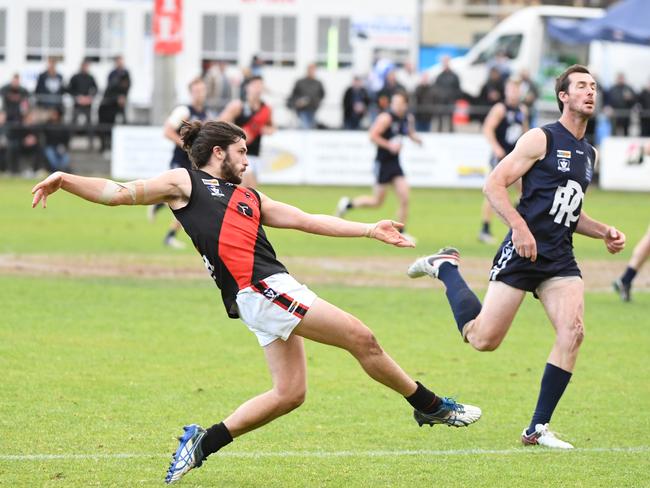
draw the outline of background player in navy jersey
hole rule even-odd
[[[246,95],[246,100],[232,100],[220,115],[219,119],[236,124],[242,128],[246,134],[247,154],[249,165],[242,178],[242,186],[257,187],[257,174],[261,168],[260,154],[261,150],[261,142],[263,135],[272,134],[275,130],[272,119],[272,110],[262,99],[264,88],[262,76],[253,76],[246,83],[245,91]]]
[[[621,252],[625,244],[625,236],[614,228],[590,218],[582,209],[584,193],[591,179],[596,157],[596,151],[584,138],[587,122],[594,111],[597,84],[584,66],[573,65],[556,80],[556,93],[561,116],[558,122],[530,130],[519,139],[514,150],[502,160],[488,178],[484,191],[493,207],[510,228],[494,260],[483,306],[458,272],[459,254],[455,248],[444,248],[434,255],[418,259],[408,270],[409,276],[415,278],[426,274],[445,282],[447,296],[459,330],[466,341],[479,351],[493,351],[502,342],[527,292],[533,292],[541,302],[556,332],[556,337],[543,374],[537,405],[530,424],[522,433],[522,442],[527,445],[541,445],[557,448],[573,448],[570,444],[559,439],[547,428],[552,415],[571,377],[584,334],[583,314],[584,286],[573,252],[572,238],[573,232],[603,240],[609,253]],[[522,177],[522,196],[516,210],[510,202],[507,188]]]
[[[195,424],[186,427],[166,478],[167,483],[175,481],[235,438],[257,428],[298,407],[304,400],[306,392],[306,366],[303,338],[346,349],[355,357],[370,377],[404,396],[414,410],[414,418],[419,425],[440,423],[459,427],[468,425],[480,419],[481,409],[438,396],[408,376],[379,345],[371,331],[360,320],[323,300],[292,278],[277,258],[262,226],[289,228],[320,235],[346,237],[368,237],[400,247],[413,247],[398,231],[402,225],[386,219],[372,225],[348,221],[331,216],[308,214],[296,208],[273,200],[255,190],[239,186],[247,166],[245,134],[241,128],[227,122],[211,121],[203,123],[196,121],[184,126],[181,135],[194,169],[172,169],[153,179],[119,183],[100,178],[89,178],[57,172],[34,187],[33,207],[41,201],[44,207],[49,195],[61,188],[92,202],[108,205],[125,205],[167,203],[184,227],[221,292],[226,311],[231,318],[240,318],[255,334],[264,351],[272,379],[272,389],[244,403],[223,421],[206,430]]]
[[[342,217],[350,210],[354,208],[367,207],[377,208],[383,204],[390,184],[394,187],[399,203],[398,220],[406,225],[408,218],[409,196],[409,186],[401,167],[399,157],[403,144],[403,138],[408,137],[419,145],[423,143],[415,131],[415,123],[412,114],[408,113],[408,95],[402,89],[392,95],[389,111],[380,114],[375,121],[369,131],[372,142],[377,145],[377,152],[374,169],[376,180],[373,194],[358,196],[352,199],[346,196],[342,197],[338,202],[336,215]],[[413,240],[411,236],[406,235],[408,239]]]
[[[203,121],[207,119],[208,115],[205,104],[206,98],[206,86],[204,82],[201,78],[195,78],[190,83],[188,87],[190,95],[190,104],[176,107],[165,122],[163,130],[164,136],[175,144],[172,157],[170,164],[170,169],[181,168],[191,169],[191,163],[186,152],[182,148],[182,141],[180,137],[180,129],[184,121],[191,121],[196,120]],[[181,249],[186,246],[175,237],[181,227],[180,223],[173,217],[172,221],[163,242],[167,246],[177,249]],[[148,212],[149,219],[153,221],[157,212],[165,206],[164,204],[157,204],[149,207]]]
[[[526,106],[521,101],[520,79],[510,77],[505,83],[505,97],[504,102],[498,102],[489,110],[483,125],[483,132],[492,150],[490,161],[490,166],[493,170],[501,160],[514,149],[516,143],[520,136],[528,130],[528,112]],[[493,243],[494,239],[490,227],[493,212],[489,201],[484,197],[481,211],[482,225],[478,240],[485,243]],[[520,179],[516,185],[520,188]]]

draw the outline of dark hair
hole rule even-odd
[[[569,76],[573,73],[582,73],[591,74],[588,69],[588,68],[582,65],[574,64],[566,69],[556,80],[555,89],[556,97],[558,105],[560,112],[563,112],[564,103],[560,101],[559,94],[561,92],[567,92],[570,84]]]
[[[255,81],[263,81],[263,77],[260,75],[252,75],[254,76],[250,76],[246,81],[246,83],[249,83]]]
[[[214,147],[219,145],[225,152],[229,146],[241,139],[246,140],[246,135],[240,127],[234,124],[223,121],[213,121],[203,122],[195,120],[190,122],[183,121],[180,131],[180,137],[183,142],[183,148],[188,154],[194,168],[199,169],[206,165],[209,161]]]

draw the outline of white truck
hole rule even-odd
[[[527,69],[533,79],[539,83],[542,102],[552,103],[554,99],[554,81],[557,74],[570,64],[576,63],[588,65],[603,87],[610,86],[618,72],[624,72],[629,84],[638,90],[650,80],[650,47],[619,43],[596,41],[586,44],[569,45],[555,40],[548,33],[549,21],[570,22],[574,20],[596,18],[604,15],[604,9],[554,6],[539,6],[520,9],[499,23],[464,55],[451,59],[451,68],[460,77],[462,90],[471,96],[477,96],[486,80],[490,66],[498,53],[505,53],[509,60],[510,71],[515,74]],[[441,69],[437,64],[431,68],[430,73],[434,78]]]

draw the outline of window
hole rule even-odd
[[[41,10],[28,10],[27,15],[27,42],[26,59],[29,61],[39,61],[51,56],[57,57],[63,60],[64,48],[65,14],[60,10],[53,10],[49,11]]]
[[[328,51],[330,39],[330,35],[336,35],[338,44],[338,67],[350,67],[352,64],[352,48],[350,42],[350,19],[341,17],[323,17],[318,19],[317,42],[317,64],[323,66],[327,65],[328,57]]]
[[[491,61],[499,53],[503,53],[511,60],[518,57],[523,37],[521,34],[514,34],[510,35],[504,35],[500,37],[486,49],[481,53],[473,64],[482,64]]]
[[[239,17],[235,15],[221,15],[207,14],[203,16],[202,29],[202,59],[207,59],[225,61],[231,63],[237,63],[239,51]]]
[[[6,10],[0,10],[0,61],[3,61],[5,59],[6,43]]]
[[[93,61],[97,61],[110,59],[123,54],[124,22],[123,13],[112,11],[88,11],[86,14],[86,34],[85,38],[86,58]]]
[[[147,38],[151,38],[153,35],[153,29],[152,20],[153,16],[151,12],[146,12],[144,18],[144,36]]]
[[[281,66],[294,66],[296,61],[296,18],[289,16],[262,16],[261,23],[260,54],[265,64]]]

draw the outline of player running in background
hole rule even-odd
[[[191,163],[186,152],[182,148],[182,141],[180,137],[180,129],[184,121],[191,121],[195,120],[204,121],[209,117],[205,107],[206,95],[206,86],[204,82],[201,78],[195,78],[190,83],[188,87],[191,101],[189,105],[182,105],[175,108],[166,121],[164,125],[164,136],[175,144],[172,157],[170,164],[170,169],[180,168],[191,169]],[[176,238],[177,233],[181,228],[181,224],[173,217],[167,233],[163,241],[165,245],[177,249],[184,249],[186,245]],[[166,205],[160,202],[159,204],[151,205],[148,209],[149,220],[153,221],[157,212]]]
[[[444,424],[457,427],[467,426],[480,418],[481,412],[479,408],[438,397],[424,386],[410,378],[380,346],[371,331],[358,319],[320,298],[289,275],[286,269],[277,259],[263,226],[294,229],[318,235],[345,237],[368,237],[399,247],[413,247],[398,231],[402,224],[387,220],[367,225],[330,216],[308,214],[296,208],[273,200],[254,190],[239,186],[247,165],[245,133],[238,127],[223,121],[197,122],[184,125],[180,135],[193,163],[193,169],[174,169],[148,180],[120,183],[100,178],[90,178],[56,172],[33,188],[33,207],[40,202],[45,206],[47,197],[60,188],[92,202],[108,205],[168,204],[187,232],[221,293],[228,317],[241,319],[256,336],[264,351],[271,375],[272,389],[245,402],[225,419],[206,430],[195,424],[186,427],[166,478],[167,483],[176,481],[193,468],[201,466],[206,458],[239,436],[262,426],[302,405],[306,392],[306,363],[303,338],[345,349],[351,353],[370,377],[402,395],[413,408],[417,424]]]
[[[243,176],[242,186],[254,188],[257,186],[257,175],[261,168],[260,152],[262,136],[270,134],[275,131],[272,120],[272,109],[264,103],[261,97],[264,90],[263,80],[261,76],[253,76],[248,80],[245,88],[246,101],[234,100],[229,103],[219,117],[219,119],[236,124],[242,128],[246,134],[248,150],[247,156],[249,164],[247,169]]]
[[[408,113],[408,96],[405,92],[400,90],[392,95],[389,111],[383,113],[378,116],[369,131],[371,141],[378,146],[374,167],[376,182],[373,194],[358,196],[352,199],[346,196],[340,199],[337,206],[336,215],[342,218],[350,209],[366,207],[377,208],[383,205],[389,185],[393,186],[399,201],[398,220],[406,225],[408,219],[409,195],[409,186],[401,167],[399,155],[403,144],[403,137],[407,136],[415,142],[421,145],[422,141],[416,133],[413,116]],[[406,237],[413,241],[412,237],[406,233]],[[405,233],[405,226],[401,232]]]
[[[634,248],[632,256],[623,275],[613,282],[614,289],[619,295],[622,301],[627,302],[631,301],[631,293],[632,283],[638,272],[650,255],[650,226],[645,234]]]
[[[505,100],[494,105],[487,114],[483,127],[483,132],[492,150],[490,166],[492,171],[502,159],[513,150],[517,141],[522,134],[528,130],[528,116],[527,107],[521,103],[520,79],[508,78],[505,87]],[[482,227],[478,237],[479,241],[490,244],[495,241],[490,228],[493,211],[488,199],[484,198],[481,211]],[[517,186],[520,191],[521,184],[519,180]]]
[[[538,445],[568,449],[574,446],[557,438],[547,425],[571,377],[584,334],[583,315],[584,287],[580,272],[574,257],[572,240],[573,232],[603,240],[609,253],[621,252],[625,244],[625,236],[614,228],[590,218],[582,209],[584,194],[591,179],[597,152],[584,138],[587,122],[593,114],[596,101],[596,84],[586,67],[575,65],[566,70],[556,81],[556,92],[561,115],[557,122],[528,131],[517,143],[515,149],[499,163],[486,182],[484,190],[491,204],[510,229],[495,257],[483,306],[458,272],[459,254],[455,248],[444,248],[439,253],[415,261],[407,271],[412,279],[425,275],[440,279],[446,285],[446,294],[462,337],[479,351],[492,351],[501,344],[527,292],[532,292],[541,302],[556,332],[556,337],[543,374],[537,405],[530,424],[522,433],[521,440],[526,445]],[[522,177],[523,193],[516,210],[510,202],[507,188]]]

